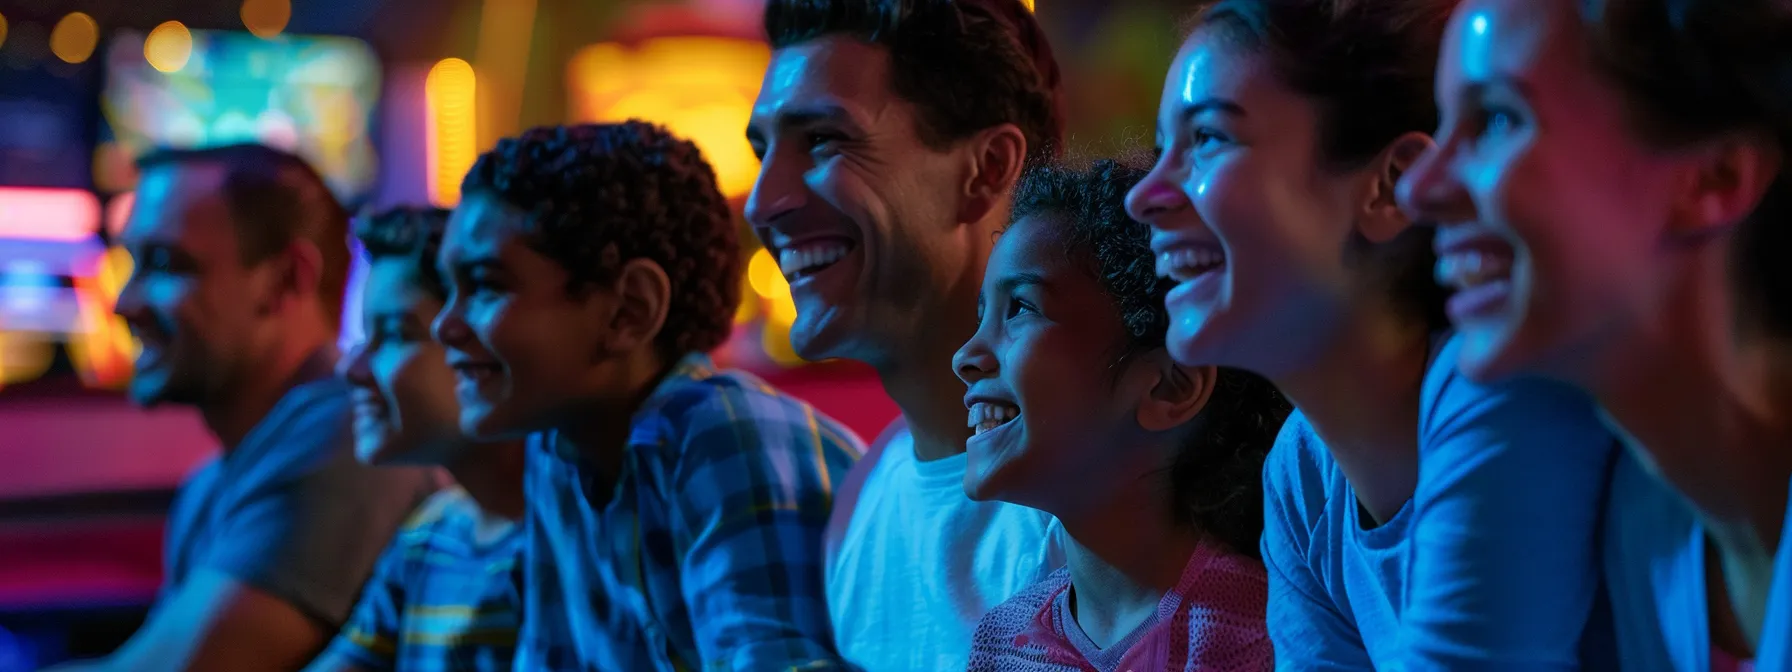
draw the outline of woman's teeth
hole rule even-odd
[[[803,275],[818,271],[840,260],[852,249],[848,242],[828,241],[785,248],[779,251],[779,266],[787,280],[793,280]]]
[[[1019,408],[1011,405],[985,402],[980,402],[972,405],[969,410],[968,426],[974,429],[974,434],[981,434],[994,429],[1018,417],[1020,413]]]
[[[1224,266],[1225,256],[1220,248],[1208,246],[1188,246],[1164,251],[1157,256],[1157,272],[1159,276],[1170,278],[1178,282],[1184,282]]]
[[[1467,250],[1439,256],[1435,266],[1435,279],[1441,286],[1462,290],[1509,277],[1512,261],[1511,254],[1480,250]]]

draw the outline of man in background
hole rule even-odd
[[[374,469],[358,465],[353,453],[350,391],[334,374],[336,340],[349,263],[346,214],[314,170],[294,156],[254,144],[209,149],[160,151],[141,160],[136,205],[121,237],[136,265],[115,306],[142,345],[129,395],[140,405],[180,404],[194,407],[220,443],[221,453],[182,484],[168,522],[164,587],[144,626],[107,659],[76,664],[65,669],[250,672],[300,669],[344,622],[381,551],[414,505],[434,487],[433,474],[417,469]]]
[[[746,135],[763,163],[745,214],[790,281],[798,316],[790,333],[796,351],[809,360],[841,357],[871,364],[903,414],[840,486],[827,536],[829,612],[841,654],[871,672],[965,669],[973,630],[985,612],[1064,563],[1052,517],[1035,510],[965,497],[967,412],[951,360],[976,329],[978,293],[995,235],[1007,224],[1010,192],[1026,162],[1055,155],[1062,136],[1057,65],[1033,15],[1017,0],[768,0],[763,20],[773,53]]]

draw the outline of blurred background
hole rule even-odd
[[[149,148],[257,141],[297,152],[312,161],[351,210],[421,202],[453,207],[463,171],[499,138],[536,125],[643,118],[664,124],[701,145],[738,209],[758,169],[742,133],[769,53],[760,37],[759,0],[0,0],[0,672],[108,651],[136,628],[160,581],[162,520],[178,483],[216,447],[193,413],[181,409],[135,410],[118,392],[130,379],[136,345],[110,306],[132,263],[111,241],[131,208],[134,157]],[[1151,122],[1182,9],[1158,0],[1036,0],[1066,75],[1072,152],[1100,154],[1150,142]],[[735,336],[717,358],[758,373],[872,438],[898,413],[868,370],[848,363],[803,363],[788,348],[787,330],[794,312],[777,266],[762,250],[742,249],[751,260]],[[344,342],[360,338],[351,318]]]

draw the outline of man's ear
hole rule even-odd
[[[1191,420],[1203,410],[1211,395],[1218,376],[1217,366],[1185,367],[1175,363],[1165,350],[1159,349],[1146,355],[1139,365],[1149,366],[1156,375],[1156,382],[1151,386],[1138,406],[1137,419],[1141,427],[1152,432],[1169,431]]]
[[[322,255],[318,246],[309,240],[295,239],[280,254],[278,260],[271,270],[273,274],[268,291],[261,304],[261,313],[268,314],[280,310],[290,303],[298,302],[308,297],[316,297],[321,291]]]
[[[980,132],[964,142],[965,156],[968,163],[960,194],[962,198],[958,219],[960,223],[978,223],[1005,204],[1025,165],[1028,148],[1025,136],[1015,124],[1002,124]]]
[[[668,313],[670,300],[670,283],[668,275],[658,263],[645,258],[636,258],[625,262],[612,286],[611,300],[607,301],[597,291],[587,298],[605,334],[604,349],[608,354],[624,354],[652,347],[663,327]]]
[[[1397,138],[1376,157],[1374,178],[1363,198],[1357,224],[1359,232],[1370,242],[1379,244],[1391,241],[1410,227],[1413,222],[1398,204],[1397,189],[1400,179],[1435,143],[1431,136],[1416,132],[1409,132]]]

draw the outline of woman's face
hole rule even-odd
[[[1401,202],[1415,218],[1436,223],[1437,279],[1454,292],[1447,311],[1464,340],[1460,364],[1472,376],[1486,380],[1518,373],[1544,374],[1578,383],[1618,335],[1639,329],[1649,302],[1663,290],[1676,206],[1694,172],[1688,155],[1653,148],[1631,130],[1625,96],[1595,70],[1574,0],[1472,0],[1459,7],[1447,31],[1436,76],[1442,120],[1438,145],[1402,177]]]
[[[1282,84],[1265,57],[1244,48],[1213,27],[1199,29],[1181,48],[1166,80],[1157,123],[1161,156],[1151,173],[1128,195],[1129,214],[1153,228],[1152,246],[1160,272],[1179,283],[1166,299],[1171,319],[1167,347],[1184,365],[1229,365],[1270,375],[1299,368],[1336,329],[1346,309],[1352,284],[1344,253],[1375,171],[1340,169],[1322,163],[1320,113],[1313,101]]]

